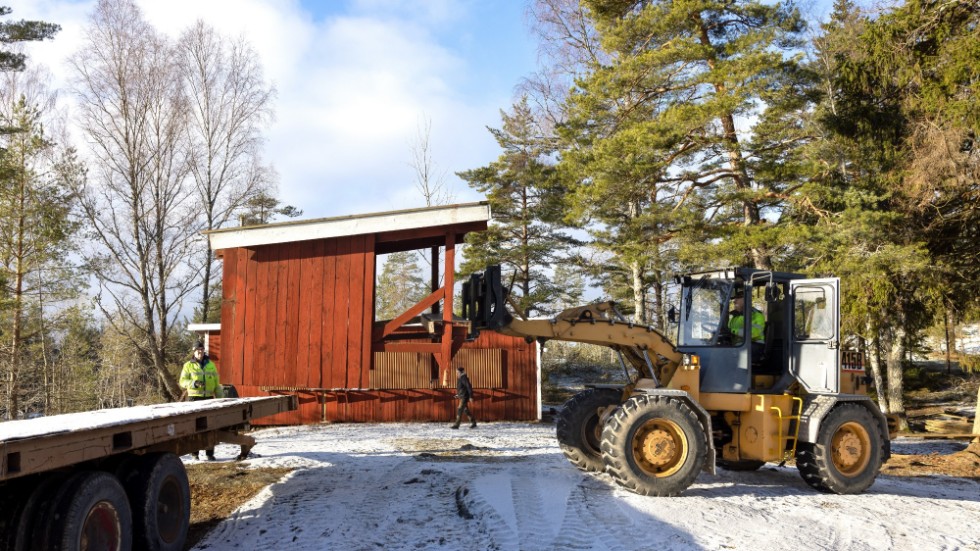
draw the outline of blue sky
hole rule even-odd
[[[410,164],[412,147],[425,120],[431,122],[430,147],[435,170],[443,175],[457,203],[482,199],[454,174],[496,160],[501,151],[485,127],[500,127],[500,109],[508,109],[515,99],[517,84],[536,68],[536,42],[529,30],[524,0],[137,0],[147,19],[160,30],[174,37],[200,17],[228,36],[245,35],[261,57],[267,78],[279,91],[275,107],[277,118],[266,133],[265,157],[279,172],[279,194],[284,203],[304,209],[304,219],[417,207],[423,205]],[[10,0],[14,19],[40,19],[60,24],[64,28],[55,40],[29,46],[30,60],[49,66],[54,86],[64,85],[68,77],[64,59],[77,48],[94,0]],[[805,11],[824,15],[832,0],[806,0]]]
[[[536,45],[527,28],[524,0],[351,0],[347,1],[245,0],[137,0],[147,19],[161,31],[175,36],[199,17],[230,36],[244,34],[261,57],[267,78],[277,88],[276,120],[268,130],[265,157],[278,170],[280,199],[304,210],[303,219],[424,206],[411,166],[411,148],[426,120],[431,122],[430,145],[434,167],[460,203],[482,199],[455,176],[455,172],[485,165],[501,153],[486,128],[500,126],[500,110],[511,106],[518,82],[535,69]],[[29,46],[30,60],[49,66],[55,86],[64,85],[68,77],[64,59],[77,48],[94,1],[44,0],[12,0],[13,17],[51,21],[64,27],[55,40]]]

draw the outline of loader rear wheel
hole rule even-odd
[[[605,467],[600,450],[602,429],[601,414],[607,408],[620,405],[622,392],[616,389],[594,388],[576,394],[564,404],[557,420],[557,440],[562,451],[568,460],[579,469],[589,472],[601,472]]]
[[[679,494],[694,482],[705,463],[707,454],[706,436],[695,414],[688,405],[675,397],[656,395],[637,395],[626,401],[605,424],[602,435],[602,450],[607,472],[621,485],[638,494],[652,496],[671,496]]]
[[[884,444],[879,425],[871,413],[863,406],[851,403],[845,403],[837,406],[828,414],[821,424],[815,443],[799,443],[797,454],[797,465],[803,479],[811,486],[820,491],[838,494],[854,494],[862,492],[872,485],[880,470],[884,454]]]

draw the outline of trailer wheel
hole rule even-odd
[[[602,411],[611,406],[616,406],[621,402],[622,392],[614,389],[602,389],[592,388],[576,394],[564,404],[558,417],[556,433],[560,448],[568,460],[579,469],[589,472],[601,472],[605,467],[600,450],[602,429],[601,416]]]
[[[132,547],[132,516],[126,493],[116,477],[106,472],[93,471],[80,473],[68,480],[60,500],[53,503],[51,521],[44,527],[46,534],[41,548],[54,551],[90,550],[95,551],[129,551]]]
[[[41,475],[10,481],[3,490],[3,498],[0,502],[0,551],[11,551],[27,549],[35,517],[44,497],[58,487],[64,477],[60,474],[52,474],[47,476]]]
[[[694,482],[706,461],[707,451],[706,436],[694,412],[684,402],[669,396],[640,394],[627,400],[606,423],[602,435],[602,450],[607,472],[621,485],[638,494],[652,496],[671,496],[679,494]]]
[[[797,466],[802,477],[811,487],[824,492],[839,494],[854,494],[862,492],[872,485],[880,470],[884,454],[884,443],[878,423],[869,411],[861,405],[845,403],[835,407],[822,422],[815,443],[799,443],[797,453]]]
[[[186,539],[190,520],[190,491],[186,470],[178,457],[171,453],[153,453],[142,457],[125,476],[124,483],[133,510],[134,540],[135,547],[155,551],[182,550]]]

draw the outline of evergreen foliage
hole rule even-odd
[[[561,216],[563,190],[557,178],[553,161],[554,149],[553,141],[546,136],[531,110],[527,98],[523,98],[512,106],[512,113],[502,113],[502,129],[489,129],[503,151],[497,160],[484,167],[458,173],[473,188],[485,194],[490,204],[494,219],[487,232],[469,233],[461,273],[467,274],[481,271],[491,264],[503,265],[505,286],[525,316],[546,311],[562,291],[548,273],[577,241],[557,226]]]
[[[376,296],[375,316],[377,320],[389,320],[393,319],[413,306],[429,295],[430,291],[426,281],[422,276],[415,251],[393,252],[386,257],[375,288]]]
[[[58,25],[41,21],[31,21],[22,20],[18,21],[0,21],[0,44],[6,46],[27,41],[39,41],[52,38],[62,28]],[[0,51],[0,71],[21,71],[25,69],[26,54],[5,49]],[[12,14],[12,8],[5,6],[0,6],[0,18]]]

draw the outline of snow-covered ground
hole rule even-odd
[[[705,473],[679,498],[644,498],[617,487],[608,476],[584,474],[567,462],[556,445],[553,424],[486,423],[475,429],[452,430],[443,424],[343,424],[267,429],[254,433],[258,443],[252,451],[261,456],[244,462],[256,466],[294,467],[296,471],[259,493],[201,541],[196,549],[384,550],[409,549],[477,550],[623,549],[690,550],[744,549],[749,550],[980,550],[980,482],[944,477],[908,478],[881,476],[866,494],[851,496],[820,494],[805,484],[795,468],[766,465],[761,471]],[[963,444],[897,440],[892,447],[896,453],[924,453]],[[219,445],[218,459],[229,459],[238,453],[238,447]]]

